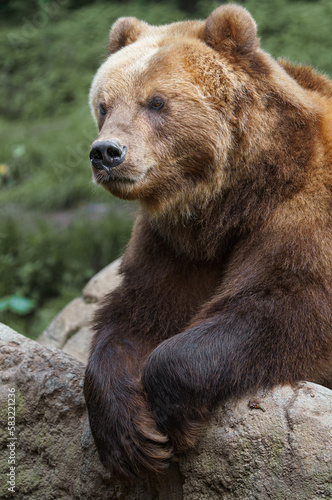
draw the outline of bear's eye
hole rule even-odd
[[[148,107],[153,110],[158,111],[162,109],[165,103],[165,101],[160,97],[153,97],[150,101]]]
[[[107,114],[107,110],[106,107],[102,104],[99,105],[99,110],[100,114],[104,116],[105,115]]]

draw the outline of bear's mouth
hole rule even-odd
[[[93,174],[95,182],[99,184],[106,185],[115,183],[119,183],[134,184],[138,182],[143,180],[147,174],[149,172],[150,168],[144,171],[138,171],[134,166],[130,165],[126,165],[126,169],[122,167],[124,166],[111,168],[105,166],[102,170],[93,168]]]

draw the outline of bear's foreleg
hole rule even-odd
[[[123,278],[122,284],[106,298],[95,319],[95,335],[92,345],[91,354],[86,371],[84,393],[88,409],[91,429],[102,463],[114,474],[127,477],[139,476],[148,470],[158,472],[165,468],[172,454],[172,447],[167,436],[160,432],[154,420],[141,384],[142,367],[149,354],[164,340],[178,333],[185,328],[215,285],[215,271],[207,263],[204,280],[200,269],[196,269],[167,252],[164,245],[147,227],[144,236],[139,232],[137,226],[122,263],[121,270]]]
[[[146,469],[160,472],[166,467],[172,451],[168,438],[159,431],[148,407],[142,390],[138,380],[138,365],[143,353],[138,343],[127,340],[115,342],[107,333],[102,335],[90,359],[86,370],[84,392],[88,409],[91,430],[96,444],[101,461],[108,470],[115,476],[130,478],[140,477]],[[133,370],[136,365],[137,373]]]
[[[226,399],[240,397],[259,388],[270,388],[278,384],[291,383],[304,379],[319,382],[319,372],[323,380],[325,370],[328,365],[328,336],[331,313],[327,296],[318,286],[284,293],[277,287],[274,292],[264,290],[263,283],[260,288],[256,288],[232,297],[228,296],[210,303],[203,314],[185,331],[161,343],[151,354],[147,360],[143,372],[142,382],[159,429],[169,436],[176,452],[182,451],[194,445],[213,408]]]

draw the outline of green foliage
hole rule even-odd
[[[139,1],[126,3],[102,3],[72,11],[68,11],[61,21],[55,22],[58,16],[46,15],[42,23],[34,18],[34,12],[17,27],[3,28],[0,35],[0,58],[3,63],[3,95],[0,104],[0,113],[8,119],[34,119],[43,117],[66,116],[69,107],[82,105],[82,95],[86,101],[92,76],[106,54],[105,49],[111,24],[120,16],[129,15],[146,18],[151,23],[169,22],[177,18],[185,18],[184,14],[164,4],[150,4],[147,12]]]
[[[66,287],[79,289],[96,271],[118,257],[130,233],[131,217],[113,216],[111,218],[109,213],[100,220],[79,220],[67,228],[60,228],[56,225],[39,220],[31,227],[22,227],[21,222],[9,217],[1,221],[0,232],[0,298],[15,292],[33,299],[40,305],[44,300],[55,296],[61,287]]]
[[[94,200],[102,201],[111,199],[101,189],[97,189],[91,182],[91,173],[88,155],[91,143],[96,135],[95,127],[86,102],[70,111],[68,118],[61,116],[53,119],[50,123],[49,119],[35,120],[29,123],[0,120],[0,134],[6,138],[1,147],[0,163],[7,164],[8,178],[6,183],[1,190],[1,204],[17,203],[28,208],[36,208],[45,210],[62,208],[74,206],[81,200]]]
[[[108,212],[101,218],[88,218],[88,213],[81,209],[80,214],[82,220],[77,220],[68,227],[62,227],[51,218],[47,220],[33,219],[32,215],[22,220],[18,214],[14,217],[10,216],[0,219],[0,298],[13,294],[32,299],[34,304],[39,308],[47,306],[66,291],[64,295],[77,296],[87,281],[99,270],[120,255],[129,236],[132,222],[128,215]],[[0,321],[14,317],[7,314],[8,310],[17,314],[20,305],[17,299],[10,297],[0,302]],[[31,322],[28,317],[22,333],[35,334],[29,327]]]
[[[35,25],[38,27],[43,26],[50,17],[52,19],[62,17],[69,12],[68,11],[81,9],[83,7],[101,4],[107,4],[111,7],[115,8],[119,7],[124,10],[127,10],[127,3],[131,9],[134,3],[137,5],[137,9],[140,13],[140,17],[145,18],[145,16],[149,17],[149,13],[154,7],[155,3],[164,4],[168,11],[184,11],[190,13],[197,12],[197,8],[202,0],[169,0],[165,2],[154,2],[154,0],[138,0],[135,2],[131,1],[115,0],[110,1],[104,0],[6,0],[2,0],[0,6],[0,25],[17,25],[30,20],[28,27]],[[161,22],[155,22],[155,24],[161,24]]]
[[[330,56],[332,41],[331,21],[332,17],[332,2],[328,0],[278,0],[273,2],[258,0],[247,0],[243,5],[253,14],[258,26],[258,33],[261,39],[261,46],[277,58],[286,58],[293,62],[309,64],[318,69],[332,75],[332,60]]]

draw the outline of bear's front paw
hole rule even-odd
[[[143,404],[131,410],[129,414],[129,407],[123,408],[117,408],[116,415],[114,405],[106,416],[105,411],[99,413],[95,419],[90,410],[90,426],[97,447],[101,462],[115,477],[130,479],[144,478],[149,473],[160,473],[166,469],[173,454],[169,438],[158,431],[156,424]]]
[[[190,361],[187,354],[190,349],[179,349],[177,342],[181,339],[180,334],[174,338],[168,339],[158,346],[149,356],[144,367],[142,377],[142,385],[152,412],[153,417],[160,431],[168,436],[176,454],[194,447],[199,437],[206,426],[211,410],[213,401],[196,374],[192,375]],[[194,371],[198,367],[192,367]]]
[[[164,395],[163,400],[159,397],[154,399],[150,398],[151,407],[153,411],[153,415],[159,429],[168,436],[175,453],[180,453],[185,451],[194,447],[203,431],[205,427],[208,418],[207,413],[203,408],[195,408],[193,401],[189,400],[185,402],[186,399],[183,395],[183,402],[186,404],[176,403],[169,395]]]

